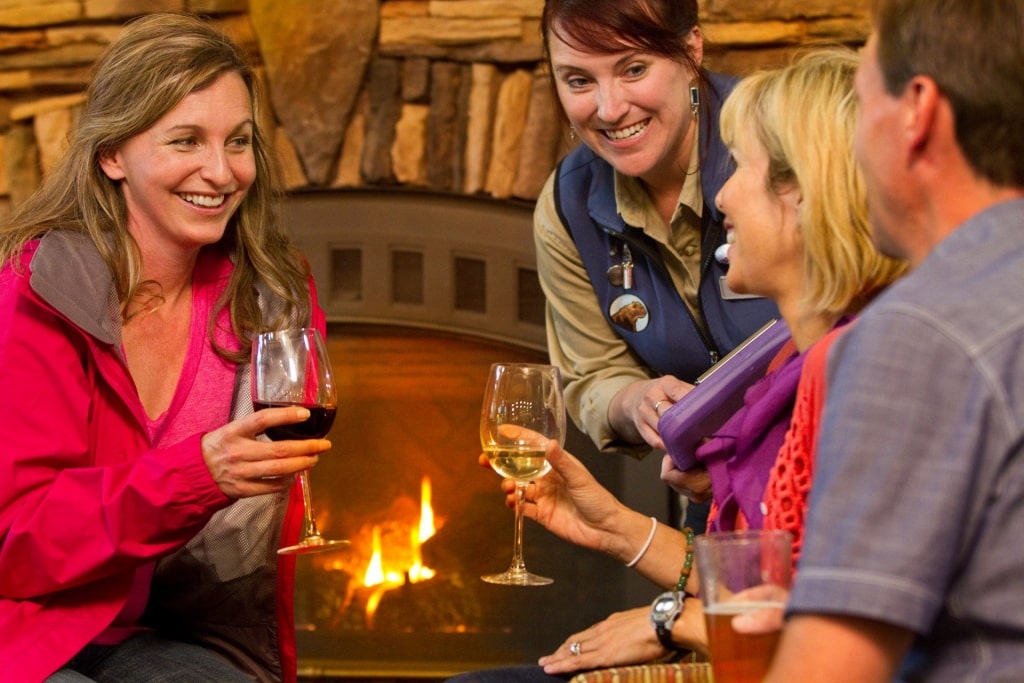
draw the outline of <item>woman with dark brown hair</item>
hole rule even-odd
[[[692,382],[718,359],[779,313],[772,301],[735,294],[724,285],[726,259],[714,255],[727,242],[721,214],[713,201],[732,168],[718,132],[719,108],[736,81],[703,67],[704,46],[696,0],[547,0],[542,19],[543,38],[556,94],[579,145],[562,160],[542,191],[534,214],[539,277],[547,297],[548,344],[551,361],[561,369],[570,416],[601,450],[643,457],[653,449],[665,450],[657,422],[666,409],[690,390]],[[707,496],[707,478],[698,470],[686,475],[675,470],[673,484],[701,500]]]

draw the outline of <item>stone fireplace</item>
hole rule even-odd
[[[649,603],[657,589],[613,562],[570,546],[527,522],[526,564],[556,579],[550,588],[505,588],[482,583],[477,575],[505,568],[511,553],[512,515],[502,504],[496,475],[476,465],[478,411],[487,366],[496,360],[544,360],[543,298],[536,279],[530,225],[531,203],[567,142],[544,75],[538,31],[541,0],[9,0],[0,6],[0,219],[29,195],[63,153],[92,64],[125,20],[160,9],[188,10],[210,16],[255,59],[270,94],[266,125],[282,161],[288,191],[285,219],[311,262],[330,324],[329,343],[343,391],[331,452],[311,476],[319,525],[326,535],[353,540],[352,551],[298,559],[297,614],[301,674],[305,681],[438,680],[463,669],[536,660],[573,632],[617,610]],[[702,0],[701,5],[710,68],[738,74],[776,63],[811,40],[859,43],[867,31],[868,0]],[[604,483],[634,508],[666,519],[670,503],[654,458],[639,462],[596,454],[586,438],[573,431],[568,444]]]
[[[532,200],[566,144],[564,119],[553,104],[542,61],[539,23],[544,0],[145,0],[3,0],[0,9],[0,217],[27,197],[63,153],[94,61],[128,19],[159,10],[185,10],[209,16],[250,55],[264,76],[270,104],[264,124],[282,158],[287,187],[408,188],[495,198]],[[793,51],[818,40],[858,45],[867,33],[869,0],[703,0],[700,4],[708,68],[735,75],[785,61]]]

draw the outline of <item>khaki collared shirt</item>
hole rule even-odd
[[[605,318],[575,243],[558,217],[554,194],[554,177],[552,173],[537,200],[534,218],[534,232],[539,277],[547,299],[547,338],[551,363],[559,367],[563,377],[567,409],[573,420],[603,451],[628,453],[641,458],[651,450],[646,444],[634,445],[619,440],[608,419],[608,408],[616,393],[633,382],[653,378],[653,371],[643,364]],[[703,325],[697,300],[700,265],[701,217],[703,206],[698,145],[694,144],[685,181],[669,229],[638,179],[615,173],[615,199],[620,214],[627,224],[638,228],[657,242],[665,265],[677,289],[698,322]]]

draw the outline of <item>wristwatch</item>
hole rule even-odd
[[[676,651],[681,649],[673,643],[671,635],[673,624],[683,612],[685,593],[677,591],[667,591],[658,596],[653,602],[651,608],[650,618],[659,642],[668,650]]]

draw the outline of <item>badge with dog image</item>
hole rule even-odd
[[[641,332],[646,328],[649,322],[649,312],[646,306],[636,295],[626,294],[616,298],[611,304],[609,310],[610,317],[614,323],[627,330],[634,332]]]

